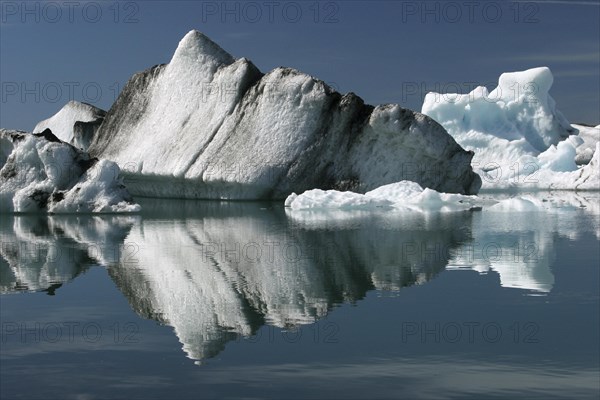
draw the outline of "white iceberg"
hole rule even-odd
[[[580,137],[577,131],[556,108],[555,102],[548,93],[554,79],[548,68],[542,67],[520,72],[506,73],[500,76],[497,88],[490,92],[484,87],[478,87],[468,94],[450,94],[428,93],[422,107],[422,112],[442,124],[461,146],[476,153],[472,161],[473,168],[483,179],[482,189],[506,189],[510,188],[594,190],[600,190],[600,176],[597,163],[592,165],[590,161],[599,139],[593,128],[585,130],[585,134]]]
[[[394,105],[369,106],[353,93],[342,95],[321,81],[291,68],[277,68],[264,75],[246,58],[235,59],[199,31],[190,31],[180,42],[170,62],[134,75],[107,114],[89,149],[92,155],[117,162],[126,174],[126,184],[133,194],[156,197],[225,199],[283,199],[291,193],[317,188],[364,192],[386,184],[403,180],[413,180],[424,186],[447,192],[476,193],[481,182],[470,166],[472,154],[461,148],[438,123],[423,115]]]
[[[0,163],[0,212],[100,213],[125,212],[135,212],[140,210],[140,206],[134,203],[129,193],[121,181],[119,168],[114,162],[96,159],[68,144],[61,141],[49,130],[36,134],[0,129],[0,144],[2,148]]]

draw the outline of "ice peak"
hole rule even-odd
[[[202,63],[211,62],[220,65],[228,65],[236,60],[228,53],[204,34],[196,30],[191,30],[181,39],[172,59],[171,63],[177,62],[183,60]]]
[[[501,98],[504,98],[508,100],[517,99],[522,96],[528,96],[529,101],[533,96],[536,98],[545,99],[553,83],[554,78],[549,68],[544,66],[516,72],[509,72],[501,74],[498,87],[501,91],[499,94]]]
[[[75,100],[70,100],[69,102],[64,105],[60,111],[65,110],[88,110],[95,113],[99,113],[104,114],[105,112],[101,109],[90,104],[84,102],[80,102]]]
[[[80,122],[85,123],[94,121],[104,117],[107,112],[90,104],[71,100],[66,104],[55,114],[49,118],[39,122],[33,129],[32,133],[40,133],[49,128],[51,132],[64,142],[71,143],[74,137],[74,126],[76,122]]]

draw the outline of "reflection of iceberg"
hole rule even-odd
[[[496,230],[490,231],[490,217],[488,212],[484,211],[479,218],[475,218],[473,222],[473,234],[477,239],[454,253],[454,256],[446,269],[471,269],[481,273],[486,273],[491,270],[499,274],[501,287],[523,289],[543,293],[550,292],[554,284],[554,277],[549,267],[555,259],[555,253],[553,247],[553,238],[547,235],[552,231],[544,229],[538,232],[533,224],[537,222],[535,217],[528,218],[524,224],[513,223],[506,231]],[[544,219],[547,215],[543,214],[539,218]]]
[[[82,216],[56,217],[34,216],[4,216],[0,225],[0,293],[8,293],[18,291],[33,291],[46,290],[52,294],[57,287],[83,273],[92,264],[108,265],[119,259],[121,244],[134,220],[130,217],[102,217]]]
[[[557,234],[573,239],[582,232],[588,231],[600,238],[600,224],[598,218],[600,214],[598,193],[556,192],[558,193],[535,193],[502,200],[497,204],[486,208],[473,219],[473,234],[475,241],[457,250],[449,264],[448,269],[471,269],[481,273],[487,273],[490,269],[499,274],[502,287],[525,289],[542,293],[550,292],[554,284],[554,276],[551,271],[551,266],[555,259],[554,241]],[[577,226],[573,214],[583,212],[589,215],[589,227]]]
[[[156,217],[152,204],[143,204],[146,211],[153,211],[153,218],[144,219],[133,229],[126,240],[139,246],[135,264],[122,263],[110,269],[110,273],[137,312],[172,326],[190,359],[201,359],[214,356],[237,334],[250,335],[263,323],[285,328],[310,323],[323,316],[337,303],[360,300],[371,289],[395,289],[429,280],[444,268],[448,261],[448,252],[437,250],[453,248],[469,239],[470,212],[441,215],[428,221],[422,214],[390,222],[380,227],[371,220],[359,221],[350,229],[324,229],[288,220],[283,209],[266,210],[255,204],[227,204],[181,202],[182,215],[169,214],[167,218]],[[185,216],[185,207],[190,204],[198,217]]]
[[[133,267],[129,267],[124,263],[119,268],[111,269],[111,275],[137,311],[148,317],[153,317],[174,327],[176,333],[184,345],[184,350],[193,358],[203,358],[212,356],[220,351],[225,341],[230,338],[227,331],[238,332],[245,335],[252,334],[249,313],[245,311],[244,300],[227,279],[225,271],[205,253],[195,234],[193,225],[181,224],[175,221],[166,223],[162,222],[145,222],[133,229],[128,240],[138,244],[139,251],[135,259],[140,262]]]
[[[296,211],[269,203],[232,203],[150,200],[143,200],[144,213],[140,216],[86,217],[7,217],[0,224],[2,251],[0,261],[0,291],[51,289],[76,276],[92,264],[104,265],[137,314],[173,327],[188,357],[200,360],[217,355],[227,343],[241,335],[253,335],[264,323],[286,329],[318,321],[339,303],[359,301],[372,289],[397,291],[406,286],[427,282],[446,267],[499,273],[501,286],[547,293],[553,288],[554,242],[558,233],[572,239],[583,232],[598,234],[600,210],[597,193],[564,193],[560,196],[537,193],[517,199],[500,200],[497,207],[484,205],[482,211],[424,212],[382,209],[350,211]],[[577,214],[592,215],[586,228],[577,225],[582,219],[573,217]],[[518,207],[527,203],[538,208],[525,213]],[[35,252],[26,252],[29,243],[37,246]]]

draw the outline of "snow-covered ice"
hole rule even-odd
[[[353,93],[342,95],[321,81],[294,69],[280,67],[264,75],[246,58],[235,59],[199,31],[190,31],[180,42],[170,62],[133,75],[107,115],[89,148],[92,155],[117,162],[126,174],[128,188],[135,194],[159,197],[234,199],[284,198],[292,192],[300,192],[314,188],[348,190],[362,193],[383,185],[404,180],[416,181],[423,186],[447,192],[476,193],[481,181],[470,165],[472,153],[464,151],[441,126],[430,118],[396,105],[369,106]]]
[[[139,212],[140,206],[135,204],[121,180],[119,167],[114,162],[92,158],[86,153],[60,140],[49,130],[36,134],[0,129],[1,161],[0,168],[0,212],[100,213],[105,212]]]
[[[74,101],[69,101],[61,110],[51,117],[38,123],[33,129],[32,133],[41,133],[46,129],[50,129],[56,137],[65,142],[72,144],[76,147],[86,151],[93,137],[107,112],[90,104]]]
[[[475,151],[472,163],[474,170],[482,176],[483,189],[506,189],[510,188],[600,190],[600,175],[597,164],[588,164],[599,140],[598,131],[594,128],[582,129],[583,134],[578,135],[578,130],[570,124],[558,109],[549,92],[553,82],[553,75],[547,67],[541,67],[524,71],[501,74],[497,88],[490,92],[484,87],[478,87],[468,94],[448,94],[430,93],[426,96],[421,112],[439,121],[464,149]]]

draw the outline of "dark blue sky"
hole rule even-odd
[[[372,104],[393,102],[419,111],[426,91],[467,92],[479,83],[493,88],[500,73],[545,65],[553,70],[555,82],[551,92],[560,109],[571,122],[600,123],[600,6],[598,1],[320,1],[266,1],[244,2],[198,1],[2,1],[0,11],[0,80],[2,84],[0,127],[31,130],[36,122],[52,115],[71,99],[89,102],[105,109],[109,108],[119,90],[132,74],[156,64],[168,62],[180,39],[192,28],[202,31],[236,57],[248,57],[264,72],[281,65],[294,67],[322,79],[343,92],[353,91]]]

